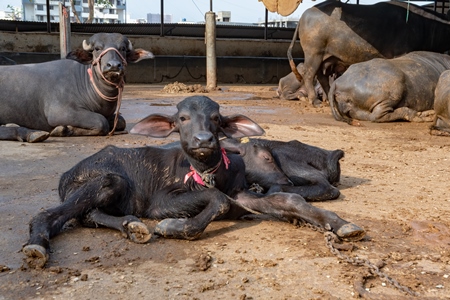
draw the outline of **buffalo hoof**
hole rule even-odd
[[[358,241],[365,237],[365,232],[363,229],[356,225],[351,223],[347,223],[342,226],[335,232],[338,237],[342,240],[347,241]]]
[[[127,235],[129,239],[136,243],[145,243],[149,241],[151,237],[151,233],[149,232],[148,228],[145,224],[141,222],[134,221],[124,224],[124,225]]]
[[[316,100],[315,98],[312,102],[313,107],[318,108],[322,107],[322,101],[316,98]]]
[[[27,137],[27,142],[32,143],[41,142],[47,139],[50,135],[48,132],[44,131],[32,131]]]
[[[167,238],[183,239],[192,240],[198,239],[202,232],[194,233],[189,233],[186,225],[187,219],[174,219],[168,218],[170,219],[165,219],[158,223],[154,229],[154,233],[160,236]]]
[[[434,120],[435,116],[435,111],[433,110],[426,110],[428,111],[417,112],[415,116],[413,117],[412,122],[431,122]]]
[[[47,261],[49,257],[45,248],[39,245],[33,244],[29,245],[26,245],[22,250],[24,254],[28,257],[27,260],[28,265],[33,268],[43,268]]]
[[[57,126],[51,131],[50,135],[53,137],[65,137],[70,135],[69,130],[67,126]]]

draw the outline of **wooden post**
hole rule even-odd
[[[207,12],[205,17],[206,21],[205,26],[205,32],[206,54],[206,87],[208,90],[212,90],[216,89],[217,85],[216,68],[216,24],[215,13],[211,11]]]
[[[59,17],[60,23],[59,21],[60,37],[60,55],[61,59],[65,59],[70,50],[71,50],[70,41],[71,30],[70,25],[70,11],[65,7],[63,3],[59,2]]]

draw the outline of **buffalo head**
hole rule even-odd
[[[151,52],[140,49],[134,49],[131,42],[127,37],[117,33],[97,33],[90,37],[88,41],[84,40],[82,46],[84,47],[71,52],[67,55],[67,58],[75,60],[85,64],[89,64],[98,65],[98,69],[102,74],[106,78],[110,81],[115,82],[120,81],[123,77],[127,63],[133,62],[134,63],[144,59],[149,59],[155,57]]]
[[[220,113],[218,104],[209,98],[204,96],[193,96],[185,99],[177,104],[177,111],[174,115],[170,116],[158,114],[152,114],[142,120],[131,129],[131,133],[148,135],[154,137],[165,137],[174,132],[178,132],[180,135],[181,147],[188,157],[195,159],[196,161],[208,164],[211,160],[215,160],[221,155],[219,139],[219,135],[223,134],[228,137],[240,138],[246,136],[260,135],[264,134],[264,130],[258,125],[247,117],[243,115],[238,114],[230,116],[225,116]]]

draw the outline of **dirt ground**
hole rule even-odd
[[[356,285],[364,283],[365,295],[374,299],[410,299],[409,295],[397,289],[386,280],[370,276],[365,266],[355,266],[339,259],[326,248],[323,234],[304,227],[297,227],[292,224],[263,220],[222,221],[212,223],[198,241],[189,241],[154,238],[145,245],[132,243],[113,230],[83,228],[74,223],[51,242],[52,253],[45,269],[36,270],[27,268],[21,248],[28,238],[28,221],[40,211],[59,204],[57,188],[60,175],[79,161],[109,144],[125,147],[161,144],[179,139],[176,134],[165,140],[127,134],[108,137],[51,138],[41,144],[0,141],[0,299],[258,299],[348,299],[357,297]],[[275,85],[246,86],[222,85],[221,91],[205,94],[221,104],[223,114],[242,113],[257,121],[267,131],[266,138],[286,141],[294,139],[327,149],[343,149],[346,155],[341,161],[342,175],[339,187],[343,195],[337,200],[313,203],[314,205],[331,210],[366,229],[368,237],[353,244],[353,251],[340,251],[346,255],[385,264],[381,271],[419,294],[419,299],[450,299],[450,197],[448,184],[450,177],[450,138],[430,136],[428,132],[429,123],[411,123],[401,122],[385,124],[364,123],[357,127],[334,121],[328,107],[316,109],[301,101],[282,101],[274,97]],[[162,94],[163,85],[126,85],[121,112],[128,123],[128,128],[145,116],[154,112],[173,113],[177,102],[191,94]],[[145,220],[151,229],[156,221]]]

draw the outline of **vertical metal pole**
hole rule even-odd
[[[71,31],[70,22],[70,11],[65,7],[63,3],[59,2],[59,14],[60,44],[60,55],[61,59],[65,59],[70,50],[70,35]]]
[[[207,12],[205,17],[206,21],[205,28],[206,57],[206,88],[209,90],[213,90],[217,87],[216,66],[216,22],[215,13],[211,11]]]
[[[161,16],[160,21],[161,19],[160,35],[162,38],[164,35],[164,0],[162,0],[160,1],[161,13],[160,11]]]
[[[51,32],[50,15],[50,0],[46,0],[46,5],[47,21],[47,32],[49,33]]]
[[[268,36],[268,10],[269,9],[265,8],[265,20],[264,35],[264,39],[267,40]]]

